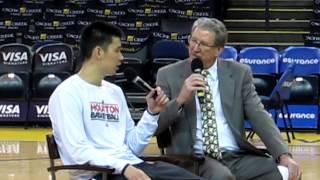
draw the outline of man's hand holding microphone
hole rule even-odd
[[[146,100],[148,107],[147,111],[152,115],[156,115],[159,114],[162,109],[164,109],[169,100],[167,96],[164,94],[163,90],[159,87],[153,88],[146,82],[143,79],[139,77],[136,71],[131,68],[128,68],[124,70],[124,75],[128,81],[132,82],[145,91],[148,92],[147,97],[146,95]]]
[[[197,91],[197,94],[198,98],[202,98],[204,96],[205,84],[206,83],[203,76],[202,77],[201,72],[203,69],[203,65],[201,59],[197,58],[195,59],[193,59],[191,63],[191,68],[193,73],[185,80],[179,95],[176,100],[179,107],[180,107],[191,97],[193,92]]]

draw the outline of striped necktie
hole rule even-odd
[[[207,70],[203,70],[201,73],[205,78],[206,83],[205,88],[203,103],[201,103],[202,121],[203,146],[204,152],[211,157],[216,159],[220,159],[221,157],[221,153],[219,149],[218,135],[216,119],[215,109],[214,107],[212,94],[211,89],[208,83],[208,77],[209,73]]]

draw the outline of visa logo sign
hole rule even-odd
[[[27,52],[7,52],[9,53],[2,52],[2,55],[5,62],[8,61],[16,62],[19,61],[26,61],[28,60],[28,56]]]
[[[3,114],[20,114],[20,110],[19,105],[0,105],[0,113]]]
[[[35,106],[36,108],[37,114],[48,114],[48,105],[37,105]]]
[[[41,59],[41,61],[45,63],[46,62],[51,62],[58,61],[67,60],[67,57],[65,52],[63,51],[61,52],[56,52],[52,53],[40,54],[39,55]]]

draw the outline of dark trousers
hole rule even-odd
[[[203,179],[180,167],[165,162],[157,161],[155,162],[144,162],[139,164],[133,165],[135,167],[142,170],[143,171],[153,180],[203,180]],[[109,177],[108,176],[108,180],[126,180],[126,178],[122,175],[113,175]],[[97,180],[102,180],[102,174],[101,176],[100,174],[93,178]]]
[[[205,157],[205,160],[200,166],[199,172],[201,177],[205,178],[207,180],[236,180],[234,179],[241,180],[282,180],[282,176],[278,170],[277,165],[272,158],[267,158],[269,157],[245,153],[246,152],[224,152],[223,155],[222,160],[216,160],[209,157]]]

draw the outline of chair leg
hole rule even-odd
[[[102,173],[102,180],[107,180],[108,178],[108,174],[106,173]]]
[[[288,142],[289,143],[291,143],[291,139],[289,135],[287,122],[286,121],[285,115],[282,107],[280,108],[281,110],[281,112],[283,116],[284,129],[285,129],[286,134]]]
[[[294,129],[293,128],[292,121],[290,115],[289,108],[288,110],[288,106],[289,105],[285,104],[285,108],[288,115],[288,120],[290,131],[291,131],[292,139],[295,139]]]
[[[51,180],[56,180],[55,172],[53,170],[50,172],[51,176]]]
[[[164,148],[160,148],[162,149],[159,151],[161,151],[161,155],[165,155],[165,151]]]

